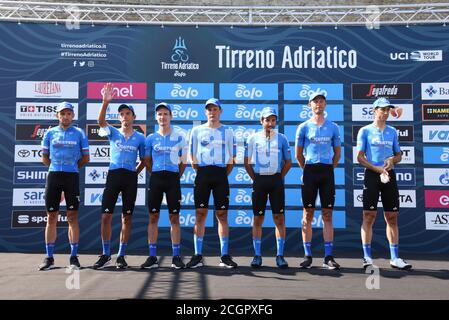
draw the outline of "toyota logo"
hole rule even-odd
[[[30,156],[31,152],[28,150],[19,150],[18,152],[18,156],[23,158],[28,157]]]

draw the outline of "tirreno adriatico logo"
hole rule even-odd
[[[175,39],[174,45],[170,54],[170,61],[161,61],[161,69],[166,70],[173,71],[173,76],[181,78],[187,76],[187,72],[194,70],[199,70],[200,66],[198,63],[191,62],[191,57],[187,47],[185,39],[180,36]]]

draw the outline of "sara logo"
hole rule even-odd
[[[240,119],[256,120],[260,119],[262,112],[261,110],[257,110],[254,106],[252,109],[247,110],[247,107],[243,105],[239,105],[237,106],[237,110],[235,113],[235,118]]]
[[[238,172],[235,178],[236,181],[239,182],[251,182],[251,178],[250,177],[246,171],[246,170],[242,168],[238,168]]]
[[[189,60],[189,56],[187,52],[187,48],[185,44],[185,40],[181,37],[180,37],[176,39],[175,44],[173,48],[173,52],[171,56],[171,61],[174,62],[186,62]]]
[[[237,213],[237,215],[235,219],[235,224],[238,225],[242,225],[251,226],[253,222],[253,218],[249,216],[246,212],[242,210],[238,210]]]
[[[181,119],[185,120],[194,119],[198,118],[199,114],[197,110],[193,109],[190,107],[185,110],[179,105],[174,105],[173,108],[172,114],[174,119]]]
[[[299,97],[304,98],[306,98],[307,101],[309,97],[317,92],[321,93],[322,95],[326,97],[328,93],[327,92],[326,90],[323,90],[320,88],[319,87],[314,90],[309,86],[303,83],[302,88],[299,93]]]
[[[237,89],[235,92],[235,97],[238,98],[245,98],[249,99],[260,98],[263,96],[263,91],[256,88],[257,87],[250,88],[252,89],[247,89],[245,85],[241,84],[240,83],[237,87]]]
[[[238,189],[237,196],[236,194],[235,201],[238,205],[239,204],[245,203],[250,204],[252,203],[252,199],[251,195],[248,195],[245,190],[241,189]]]
[[[172,98],[183,98],[188,99],[197,97],[199,93],[198,90],[195,89],[191,87],[183,88],[182,85],[175,83],[174,85],[173,83],[173,88],[170,93],[170,94]]]

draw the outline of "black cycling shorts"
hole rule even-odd
[[[384,211],[388,211],[395,212],[399,211],[399,193],[397,185],[395,172],[392,170],[389,171],[390,182],[386,183],[382,183],[380,179],[380,174],[370,170],[365,169],[364,183],[363,196],[363,209],[370,211],[376,211],[377,209],[379,198],[379,192],[380,195]]]
[[[277,173],[273,175],[264,175],[256,174],[253,184],[252,198],[253,214],[256,216],[264,215],[266,207],[267,201],[269,198],[271,209],[273,214],[284,214],[285,202],[285,195],[284,184],[280,173]]]
[[[148,206],[150,214],[159,213],[164,193],[165,193],[169,214],[179,214],[181,205],[181,197],[180,178],[178,172],[166,171],[159,171],[151,173],[148,194]]]
[[[211,190],[213,194],[215,210],[226,210],[229,206],[229,185],[225,167],[211,166],[198,167],[198,169],[194,184],[194,196],[195,208],[208,208],[208,206]]]
[[[319,192],[321,207],[331,209],[334,207],[335,199],[335,191],[334,170],[333,165],[320,163],[316,164],[306,164],[303,171],[303,182],[301,190],[302,194],[302,199],[304,208],[315,208],[315,203]]]
[[[47,212],[55,212],[59,211],[61,199],[61,194],[63,191],[66,203],[66,210],[70,210],[77,211],[79,207],[80,200],[79,181],[79,174],[75,172],[49,171],[47,179],[45,190],[45,204]]]
[[[131,215],[133,212],[137,195],[137,181],[138,177],[136,172],[121,168],[119,169],[109,170],[106,182],[106,186],[103,193],[102,202],[102,212],[112,214],[114,210],[119,195],[121,192],[122,202],[122,213],[125,214]]]

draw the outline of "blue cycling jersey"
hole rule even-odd
[[[60,126],[49,129],[45,134],[42,143],[43,154],[48,154],[51,160],[49,171],[79,172],[78,165],[78,161],[82,155],[89,155],[89,149],[88,140],[83,130],[79,128],[71,126],[65,130]]]
[[[101,127],[99,134],[101,136],[108,136],[110,143],[110,163],[109,170],[111,170],[123,168],[132,171],[136,171],[137,152],[141,160],[144,158],[145,152],[145,136],[141,133],[134,131],[132,135],[126,139],[122,132],[116,128],[110,125],[106,127]]]
[[[236,147],[235,139],[233,135],[233,131],[231,127],[222,124],[219,128],[208,128],[207,123],[202,125],[197,126],[192,129],[189,142],[189,148],[192,155],[200,167],[212,165],[225,168],[228,163],[232,163],[232,159],[235,155]]]
[[[386,159],[401,151],[400,149],[397,132],[395,128],[388,125],[382,130],[372,124],[370,124],[361,128],[358,133],[357,140],[357,152],[362,150],[365,154],[367,160],[372,164],[376,166],[383,166]]]
[[[266,137],[264,131],[259,131],[248,137],[245,143],[245,157],[249,158],[250,163],[255,165],[254,168],[254,172],[263,175],[272,175],[276,173],[280,173],[286,160],[291,160],[291,154],[287,139],[285,135],[274,131],[269,138]]]
[[[307,120],[298,126],[296,133],[295,146],[304,147],[305,163],[310,164],[320,163],[327,164],[332,164],[333,152],[333,147],[341,147],[341,140],[338,126],[334,123],[326,119],[323,124],[319,126],[310,120]]]
[[[157,132],[150,134],[145,141],[145,157],[152,157],[152,172],[165,171],[179,172],[179,167],[180,157],[186,154],[187,150],[186,151],[187,145],[184,135],[178,130],[172,130],[171,133],[164,136]]]

